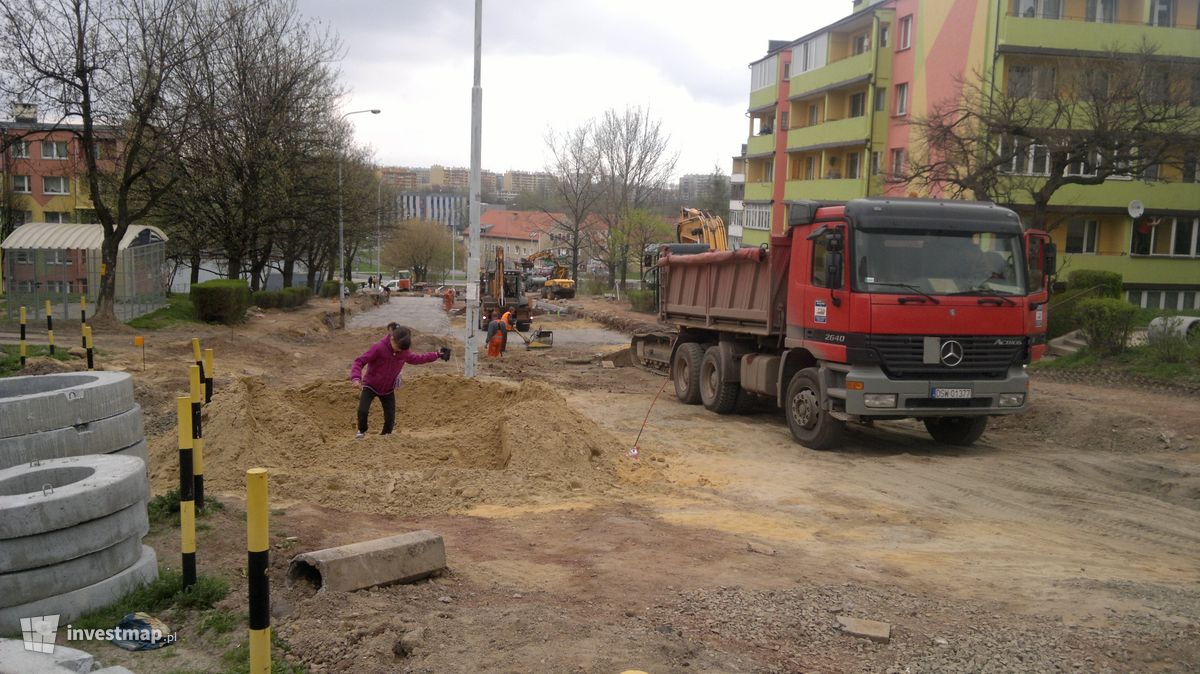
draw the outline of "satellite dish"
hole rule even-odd
[[[1145,210],[1144,206],[1140,200],[1133,200],[1128,204],[1127,211],[1130,217],[1135,219],[1141,216]]]

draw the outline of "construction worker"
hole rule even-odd
[[[492,358],[499,358],[502,353],[507,334],[507,329],[503,321],[496,319],[492,319],[488,324],[486,343],[488,356]]]
[[[501,347],[501,353],[506,352],[508,333],[514,329],[512,311],[507,309],[502,315],[500,320],[504,327],[503,334],[503,339]]]

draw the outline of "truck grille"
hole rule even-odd
[[[877,352],[882,367],[889,376],[896,379],[943,379],[947,380],[984,378],[999,379],[1006,377],[1010,365],[1025,361],[1028,341],[1023,337],[1005,336],[939,336],[939,345],[951,339],[962,345],[962,362],[952,368],[941,362],[931,364],[924,362],[924,335],[870,335],[867,341],[867,347]]]

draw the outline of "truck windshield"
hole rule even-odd
[[[855,231],[854,246],[852,250],[854,289],[861,292],[904,293],[896,284],[910,285],[929,295],[1025,295],[1027,290],[1022,238],[1014,234],[967,232],[936,230],[860,230]]]

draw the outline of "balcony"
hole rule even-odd
[[[1060,247],[1059,260],[1060,266],[1069,272],[1082,269],[1116,272],[1121,274],[1125,284],[1170,284],[1195,285],[1200,275],[1200,259],[1150,256],[1070,254],[1061,252]]]
[[[867,182],[862,179],[822,179],[820,180],[794,180],[786,182],[784,196],[785,200],[799,200],[804,199],[845,201],[866,196]]]
[[[816,146],[829,146],[837,144],[864,144],[870,136],[869,116],[863,116],[831,121],[813,126],[792,129],[788,133],[788,151],[799,150]]]
[[[1136,23],[1100,23],[1083,21],[1078,19],[1048,19],[1005,16],[1000,21],[999,51],[1030,51],[1035,53],[1072,51],[1087,52],[1101,52],[1118,45],[1125,51],[1135,51],[1144,38],[1156,45],[1158,56],[1200,57],[1200,32],[1194,29],[1157,27]]]
[[[751,92],[750,98],[749,109],[753,110],[757,110],[765,108],[776,103],[778,96],[778,85],[774,85],[755,91]]]
[[[1150,212],[1163,209],[1178,210],[1196,210],[1200,200],[1200,184],[1194,183],[1158,182],[1148,183],[1138,180],[1127,180],[1109,179],[1102,185],[1066,185],[1057,190],[1049,203],[1053,206],[1082,206],[1125,209],[1131,200],[1140,200]],[[1018,203],[1029,203],[1028,197],[1022,195],[1017,198]]]
[[[747,182],[745,186],[745,196],[744,201],[749,202],[766,202],[772,200],[774,187],[773,183],[769,182]]]
[[[828,64],[820,68],[796,75],[790,79],[790,87],[791,97],[795,98],[816,90],[821,90],[839,83],[870,75],[874,64],[874,50],[868,50],[867,52]]]
[[[774,151],[776,144],[776,134],[770,134],[751,137],[748,142],[747,153],[747,157],[754,157],[763,155]]]

